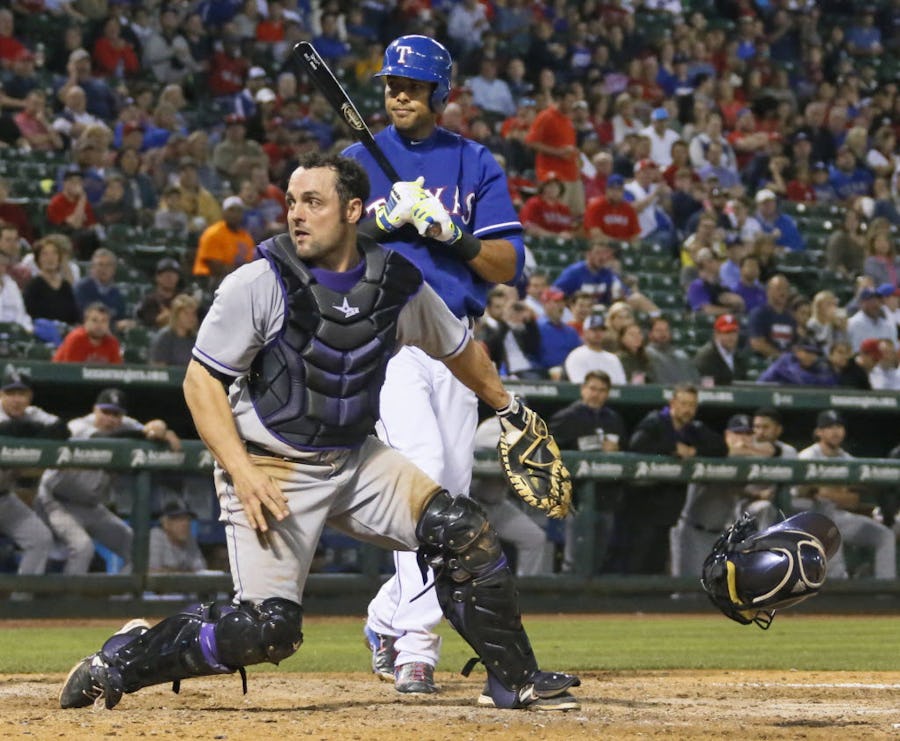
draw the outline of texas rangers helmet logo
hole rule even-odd
[[[402,65],[406,63],[406,58],[407,54],[413,53],[413,47],[405,45],[399,45],[395,47],[398,54],[398,63]]]
[[[354,316],[359,313],[359,308],[351,306],[349,304],[347,297],[344,297],[342,305],[333,305],[332,309],[333,308],[340,311],[344,314],[345,318],[349,318]]]

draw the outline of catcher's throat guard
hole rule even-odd
[[[829,518],[817,513],[808,512],[795,515],[759,533],[754,518],[747,514],[723,532],[704,563],[701,583],[712,603],[731,619],[743,624],[754,624],[767,630],[774,619],[776,610],[788,608],[816,594],[826,579],[827,559],[835,554],[841,541],[837,528]]]
[[[516,398],[511,404],[508,411],[498,412],[501,430],[498,446],[499,459],[508,482],[515,494],[528,504],[542,511],[550,518],[564,518],[572,508],[572,486],[570,474],[562,460],[560,451],[544,420]]]

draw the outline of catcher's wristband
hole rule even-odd
[[[357,233],[370,238],[377,242],[381,242],[390,238],[391,233],[383,229],[379,224],[376,218],[372,218],[358,223],[357,228]]]
[[[506,406],[495,410],[495,413],[500,417],[504,417],[509,415],[518,413],[521,407],[519,400],[511,393],[509,393],[509,400]]]

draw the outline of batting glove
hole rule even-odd
[[[453,245],[461,238],[462,233],[458,226],[453,222],[449,214],[439,199],[427,191],[423,191],[424,196],[414,204],[411,212],[412,222],[421,236],[428,236],[447,245]],[[441,229],[432,228],[435,224]]]
[[[426,192],[426,196],[415,204],[412,210],[412,222],[420,235],[429,237],[453,249],[460,256],[465,260],[472,260],[480,253],[482,245],[481,241],[469,233],[462,231],[452,219],[443,205],[435,196]]]
[[[423,189],[424,177],[421,176],[414,181],[402,181],[393,184],[387,201],[376,210],[375,218],[378,225],[383,231],[388,232],[394,231],[407,223],[413,223],[412,212],[416,204],[427,196],[427,192]]]

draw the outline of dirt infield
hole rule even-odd
[[[810,672],[679,671],[675,672],[585,673],[578,693],[583,709],[564,713],[498,711],[474,706],[480,685],[477,678],[437,672],[442,693],[429,697],[402,697],[367,674],[250,674],[248,695],[243,696],[238,676],[186,680],[178,696],[165,687],[147,688],[124,698],[115,711],[58,710],[56,698],[62,675],[9,675],[0,677],[0,726],[5,739],[183,738],[249,740],[272,737],[341,740],[417,741],[481,739],[523,739],[641,738],[702,739],[734,737],[769,739],[851,739],[900,737],[900,673]]]

